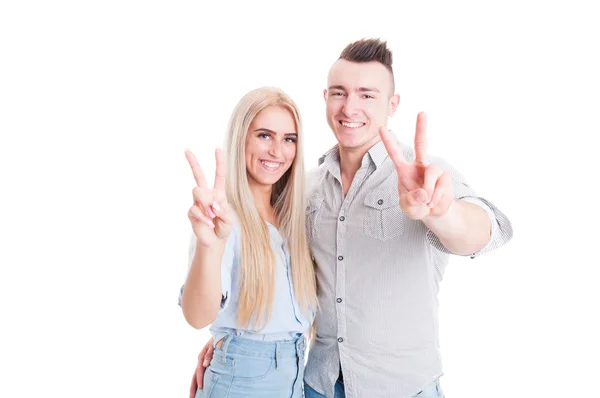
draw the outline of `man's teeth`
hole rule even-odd
[[[342,121],[341,123],[344,127],[355,128],[361,127],[364,123],[351,123]]]
[[[261,159],[261,163],[266,166],[270,168],[276,169],[277,168],[282,164],[278,162],[270,162],[262,160]]]

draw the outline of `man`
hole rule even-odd
[[[442,372],[438,340],[438,289],[450,254],[477,256],[507,242],[512,236],[512,228],[508,219],[488,201],[478,197],[461,175],[440,158],[428,158],[426,148],[426,117],[422,112],[418,115],[413,149],[398,143],[387,129],[387,118],[393,116],[399,103],[399,96],[395,93],[391,53],[384,42],[377,40],[360,40],[347,46],[329,71],[328,86],[324,91],[327,121],[339,143],[319,160],[319,167],[309,175],[309,205],[307,209],[307,231],[316,265],[320,311],[317,318],[317,334],[310,351],[305,373],[305,394],[307,398],[378,397],[443,397],[438,383]],[[195,379],[199,379],[208,361],[199,362]],[[203,360],[208,347],[198,357]]]

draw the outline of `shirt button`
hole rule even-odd
[[[345,217],[344,216],[340,216],[339,219],[339,220],[343,222],[345,219]]]
[[[339,343],[341,343],[345,340],[341,337],[339,337],[338,340]]]
[[[377,203],[380,205],[384,204],[383,203],[383,200],[381,199],[379,199]]]
[[[310,209],[310,208],[308,205],[306,208],[306,211],[309,211]]]
[[[339,255],[341,256],[338,256],[338,260],[341,261],[343,260],[343,256]]]
[[[337,303],[341,303],[342,301],[342,299],[340,298],[338,298],[336,299]]]

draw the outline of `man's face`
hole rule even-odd
[[[328,123],[339,143],[341,148],[349,150],[367,150],[380,139],[378,131],[379,127],[386,126],[388,117],[393,115],[400,99],[397,95],[392,95],[392,86],[391,75],[384,65],[377,62],[357,63],[339,59],[331,68],[328,78],[328,88],[323,91],[326,103],[326,115]]]

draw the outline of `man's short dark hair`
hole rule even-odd
[[[362,39],[347,45],[341,53],[339,59],[343,59],[352,62],[361,63],[374,62],[378,62],[385,66],[391,75],[392,89],[391,95],[395,92],[394,75],[392,67],[392,52],[387,47],[386,41],[382,41],[379,39]]]

